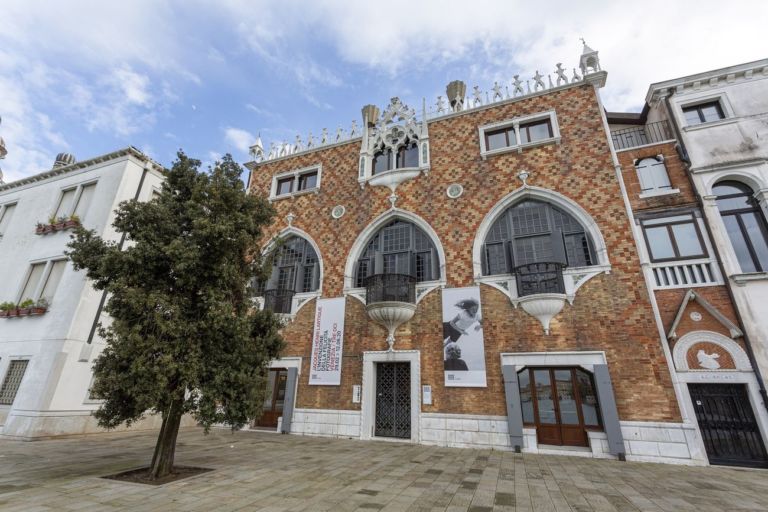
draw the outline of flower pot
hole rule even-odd
[[[40,235],[45,233],[45,226],[37,226],[36,229],[36,234]]]
[[[32,315],[40,315],[44,314],[47,310],[47,308],[45,307],[40,307],[34,306],[36,307],[29,308],[29,314]]]
[[[61,222],[54,224],[54,231],[59,231],[65,229],[65,222]]]
[[[69,229],[77,227],[80,225],[80,222],[76,220],[67,220],[64,224],[64,229]]]
[[[50,233],[54,231],[54,225],[50,224],[49,224],[43,227],[43,233],[46,234]]]
[[[7,317],[9,312],[7,311],[0,311],[0,318],[5,317]]]
[[[17,308],[18,309],[13,309],[8,311],[7,314],[8,317],[14,317],[19,316],[19,309]]]
[[[18,311],[18,316],[28,316],[30,313],[30,308],[20,308],[16,311]]]

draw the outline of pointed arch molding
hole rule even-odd
[[[702,370],[690,369],[687,360],[687,353],[696,343],[705,342],[713,343],[719,346],[730,354],[734,362],[737,371],[752,371],[751,365],[748,357],[745,351],[733,340],[721,334],[711,331],[693,331],[681,337],[676,343],[673,349],[673,361],[678,372],[697,371],[711,371],[709,370]],[[730,370],[715,370],[719,372]]]
[[[437,234],[430,224],[414,213],[398,208],[392,208],[367,225],[360,233],[353,244],[347,258],[344,274],[344,293],[352,295],[365,302],[364,294],[360,296],[359,289],[355,287],[355,271],[356,263],[364,251],[370,238],[388,223],[394,220],[403,220],[412,223],[421,229],[430,239],[434,244],[439,259],[440,279],[435,281],[426,282],[417,284],[417,303],[429,292],[436,288],[445,286],[446,278],[446,261],[444,248]]]
[[[472,258],[473,272],[476,282],[485,284],[495,287],[507,295],[517,305],[517,294],[513,276],[509,275],[489,276],[482,276],[482,250],[484,242],[494,222],[511,206],[520,201],[531,199],[543,201],[554,205],[571,215],[581,224],[590,237],[594,247],[597,263],[591,266],[567,268],[564,272],[567,299],[571,304],[575,297],[576,291],[591,278],[603,272],[608,273],[611,267],[604,238],[597,224],[588,212],[574,201],[564,195],[549,189],[533,186],[526,184],[510,193],[499,201],[488,213],[480,224],[473,243]]]

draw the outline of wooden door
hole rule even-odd
[[[531,373],[531,382],[537,438],[540,444],[577,446],[589,446],[582,410],[581,398],[574,368],[532,368]]]
[[[277,428],[278,418],[282,415],[285,397],[287,380],[287,369],[279,368],[281,369],[270,369],[267,382],[267,390],[263,408],[262,415],[256,423],[257,426]]]

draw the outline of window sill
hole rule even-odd
[[[637,196],[641,199],[646,199],[666,196],[679,194],[680,190],[676,188],[674,189],[655,191],[644,192]]]
[[[416,178],[422,173],[426,174],[430,170],[429,166],[421,167],[410,167],[393,169],[378,173],[359,180],[362,188],[366,183],[372,186],[387,186],[391,188],[396,187],[401,183]]]
[[[734,274],[729,277],[739,286],[743,286],[749,282],[758,281],[768,281],[768,272],[750,272],[748,273]]]
[[[481,151],[481,157],[484,161],[487,157],[512,152],[516,152],[520,153],[525,150],[540,146],[552,144],[561,144],[561,137],[553,137],[538,141],[506,147],[488,151]]]
[[[739,118],[727,118],[693,125],[689,125],[682,127],[682,131],[694,131],[707,128],[730,124],[738,122]]]
[[[295,197],[315,193],[313,194],[318,194],[320,190],[319,187],[311,189],[303,190],[286,194],[275,196],[270,197],[269,200],[271,202]]]

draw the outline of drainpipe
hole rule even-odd
[[[694,181],[691,163],[683,138],[670,104],[670,97],[676,92],[671,87],[665,97],[665,107],[677,139],[680,155],[685,165],[690,182],[697,201],[702,208],[702,215],[707,234],[712,243],[712,248],[730,300],[733,305],[737,320],[742,330],[747,354],[758,384],[760,396],[763,400],[764,407],[768,410],[768,394],[766,390],[762,374],[756,360],[749,337],[733,292],[731,281],[726,274],[718,246],[715,242],[708,217],[703,211],[703,201]]]
[[[659,337],[664,354],[681,418],[684,424],[692,423],[683,401],[682,386],[672,365],[672,355],[668,344],[655,294],[650,285],[652,279],[649,266],[641,261],[641,266],[645,281],[645,286],[652,309]],[[642,244],[642,234],[636,224],[635,218],[623,178],[622,169],[610,136],[610,129],[603,104],[598,90],[595,87],[595,92],[606,138],[625,208],[626,213],[629,220],[637,252],[639,259],[644,254]]]
[[[95,334],[100,316],[105,304],[107,295],[106,289],[102,294],[87,340],[87,344],[91,345]],[[149,163],[146,163],[143,169],[139,184],[133,199],[138,200],[143,187],[144,182],[149,170]],[[126,233],[123,233],[117,248],[122,251],[126,238]]]

